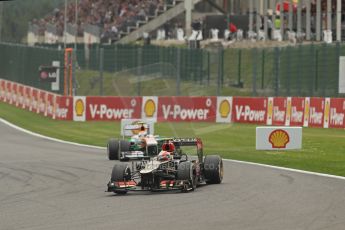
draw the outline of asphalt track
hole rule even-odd
[[[200,230],[213,229],[264,229],[294,230],[307,229],[345,229],[345,180],[324,177],[231,162],[225,162],[225,177],[222,184],[199,187],[194,193],[133,193],[123,196],[104,192],[114,163],[107,160],[103,150],[58,143],[25,134],[1,123],[0,124],[0,230],[25,229],[42,229],[46,230],[77,229],[87,230],[104,229],[132,230],[177,229],[196,229]]]

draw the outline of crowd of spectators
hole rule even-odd
[[[77,30],[78,36],[83,36],[83,30],[85,25],[88,24],[99,26],[102,30],[101,39],[105,39],[116,40],[121,31],[127,32],[127,26],[136,26],[136,21],[144,21],[147,17],[156,15],[158,11],[162,10],[164,6],[164,0],[79,0],[77,8],[78,9]],[[44,31],[46,30],[48,24],[55,26],[57,35],[62,37],[64,29],[64,4],[60,8],[56,8],[52,13],[50,13],[41,19],[33,19],[32,24],[38,26],[39,35],[44,35]],[[76,6],[73,0],[73,3],[69,3],[67,7],[67,23],[75,24]]]

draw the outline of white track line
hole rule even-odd
[[[336,179],[345,180],[345,177],[332,175],[328,174],[318,173],[301,170],[282,167],[269,165],[262,164],[249,162],[227,159],[223,159],[224,161],[243,164],[256,166],[274,169],[293,172],[323,177],[331,178]],[[95,146],[66,141],[65,141],[58,139],[49,137],[39,134],[30,131],[17,126],[1,118],[0,117],[0,122],[1,122],[17,130],[33,136],[65,144],[69,144],[77,146],[90,148],[99,149],[105,150],[107,148],[103,147]]]
[[[1,118],[0,117],[0,122],[1,122],[17,130],[33,136],[56,142],[65,144],[69,144],[82,147],[85,147],[99,149],[107,149],[104,147],[95,146],[83,144],[73,142],[65,141],[59,139],[53,138],[36,133],[30,131],[17,126]]]
[[[225,161],[236,163],[251,165],[256,166],[263,167],[280,170],[293,172],[305,174],[317,176],[330,178],[337,179],[345,180],[345,177],[333,175],[320,173],[313,172],[301,170],[288,168],[276,166],[268,165],[258,163],[239,161],[240,160],[222,159]]]

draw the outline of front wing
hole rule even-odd
[[[191,185],[190,187],[190,182],[186,180],[164,180],[160,182],[160,187],[158,188],[143,188],[139,185],[133,180],[131,181],[125,181],[111,182],[111,181],[107,184],[108,188],[107,192],[118,192],[139,191],[148,191],[152,192],[173,191],[177,191],[175,190],[182,191],[188,191],[192,190]]]

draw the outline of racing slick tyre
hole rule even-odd
[[[119,141],[115,139],[113,139],[113,138],[109,140],[107,145],[108,159],[111,160],[119,160]]]
[[[121,152],[126,152],[130,150],[130,142],[129,142],[125,140],[120,140],[120,148]]]
[[[130,151],[130,142],[129,142],[125,140],[120,140],[119,143],[119,149],[120,147],[119,156],[119,160],[122,161],[126,161],[129,159],[120,159],[120,153],[122,152],[126,152]]]
[[[112,170],[111,178],[111,182],[124,181],[126,180],[127,181],[131,180],[131,171],[129,166],[125,164],[115,164]],[[116,191],[116,190],[113,192],[120,194],[125,194],[128,192],[126,191]]]
[[[204,160],[204,174],[206,181],[206,183],[211,184],[219,184],[222,182],[223,176],[223,164],[222,159],[220,156],[216,155],[209,155],[211,156],[206,156]]]
[[[192,190],[193,192],[196,188],[197,184],[197,178],[195,168],[192,162],[188,161],[184,162],[181,162],[178,167],[177,172],[177,179],[180,180],[185,180],[189,182],[190,184],[189,188],[185,188],[184,191],[188,191],[188,189]]]

